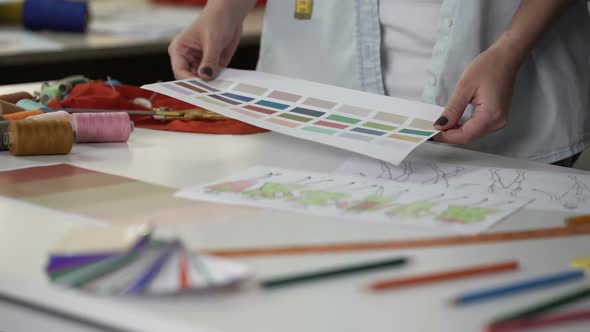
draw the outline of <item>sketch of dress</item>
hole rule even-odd
[[[517,196],[523,189],[523,183],[525,180],[525,170],[513,169],[491,169],[489,170],[491,177],[491,182],[487,189],[491,193],[497,193],[508,192],[512,196]]]
[[[548,191],[535,188],[532,189],[532,191],[546,195],[550,200],[556,201],[560,202],[563,207],[569,210],[575,210],[590,203],[590,189],[589,185],[580,180],[577,176],[573,175],[568,175],[568,178],[572,180],[572,184],[565,191],[558,193],[548,192]]]
[[[397,182],[408,183],[435,184],[440,184],[447,188],[450,186],[449,179],[457,176],[461,174],[465,171],[465,167],[456,165],[452,165],[448,170],[443,169],[440,164],[433,162],[405,160],[398,166],[396,166],[379,160],[380,168],[380,173],[376,178],[393,180]]]

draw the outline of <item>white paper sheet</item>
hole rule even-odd
[[[344,149],[396,164],[402,161],[411,151],[436,133],[432,125],[443,109],[438,106],[300,80],[258,72],[225,69],[217,80],[208,83],[195,79],[147,85],[143,88],[170,96],[181,100],[254,125],[288,135]]]
[[[449,189],[440,190],[427,186],[408,183],[404,184],[328,174],[305,172],[261,166],[257,166],[237,174],[210,184],[185,189],[178,192],[177,196],[190,199],[270,208],[340,218],[346,218],[365,221],[384,222],[409,226],[437,228],[442,231],[464,233],[475,233],[483,231],[528,203],[529,199],[500,197],[485,194],[469,195]]]
[[[590,213],[590,175],[555,173],[504,168],[490,168],[444,163],[431,160],[406,160],[398,166],[369,158],[355,157],[344,162],[336,171],[337,173],[365,177],[369,179],[384,179],[404,183],[432,184],[437,189],[448,188],[470,195],[483,195],[494,194],[509,198],[519,198],[534,199],[526,208],[545,210],[554,210],[575,213]]]

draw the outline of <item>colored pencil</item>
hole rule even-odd
[[[543,314],[554,309],[579,301],[588,297],[590,297],[590,285],[585,287],[581,288],[536,304],[513,313],[499,318],[493,321],[491,325],[496,325],[504,322],[522,319]]]
[[[162,248],[160,253],[155,261],[135,280],[131,282],[131,283],[123,293],[130,294],[139,294],[143,292],[157,276],[166,263],[170,257],[179,247],[179,242],[173,242],[168,244],[167,244]]]
[[[507,262],[504,262],[477,266],[453,270],[433,273],[389,280],[383,280],[375,282],[370,285],[370,288],[375,291],[412,286],[416,286],[426,284],[471,277],[496,273],[516,270],[519,266],[518,262],[514,261]]]
[[[141,251],[148,246],[151,238],[151,232],[138,239],[138,240],[132,247],[132,249],[123,254],[111,257],[80,268],[69,269],[61,273],[55,275],[53,274],[50,276],[54,282],[65,286],[76,287],[80,287],[87,283],[124,266],[135,260]]]
[[[590,224],[590,215],[578,215],[580,216],[575,216],[567,218],[566,219],[565,221],[568,226],[573,227],[584,226]]]
[[[120,255],[122,252],[106,252],[102,253],[89,254],[75,255],[52,255],[46,268],[46,272],[51,273],[58,272],[63,270],[72,268],[79,267],[99,261],[116,255]]]
[[[572,260],[570,265],[575,268],[588,269],[590,269],[590,256],[586,257],[579,257],[573,260]]]
[[[488,332],[499,332],[520,331],[537,328],[542,328],[578,322],[586,320],[590,320],[590,309],[586,309],[584,310],[578,310],[549,315],[544,315],[527,319],[515,320],[509,321],[502,323],[489,325],[486,330]]]
[[[179,257],[179,278],[180,288],[183,289],[188,289],[190,286],[190,282],[189,267],[188,260],[189,260],[187,251],[183,249],[180,254]]]
[[[517,282],[486,289],[467,293],[459,296],[452,301],[458,305],[462,305],[485,301],[512,295],[541,288],[553,286],[569,282],[581,280],[585,277],[585,272],[582,270],[571,270],[567,271]]]
[[[356,273],[394,267],[400,267],[404,265],[408,262],[408,258],[393,258],[374,262],[335,268],[299,274],[297,274],[290,276],[279,277],[261,281],[260,284],[263,288],[270,288],[283,286],[320,279],[341,276],[348,274]]]
[[[590,224],[579,223],[574,226],[544,228],[528,230],[522,230],[486,233],[474,235],[464,235],[444,236],[409,239],[360,242],[329,243],[323,244],[308,244],[270,247],[259,247],[203,250],[206,254],[225,257],[253,257],[289,255],[320,254],[385,250],[394,250],[459,246],[532,240],[582,236],[590,234]]]

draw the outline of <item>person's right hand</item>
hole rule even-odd
[[[197,76],[206,80],[214,79],[218,74],[221,68],[227,67],[240,41],[243,18],[229,10],[217,6],[209,5],[203,11],[199,17],[173,40],[169,47],[169,51],[173,72],[176,79],[184,79]]]

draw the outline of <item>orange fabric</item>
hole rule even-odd
[[[47,105],[52,108],[77,108],[117,110],[147,110],[140,106],[133,104],[132,100],[139,97],[151,99],[153,107],[165,107],[176,110],[194,109],[198,107],[173,98],[142,89],[138,87],[127,85],[109,86],[100,80],[76,85],[72,90],[67,98],[61,101],[55,99]],[[237,120],[231,119],[212,120],[208,119],[182,120],[175,119],[169,120],[155,120],[151,116],[137,115],[131,115],[136,127],[150,129],[199,133],[218,134],[252,134],[268,131]]]

